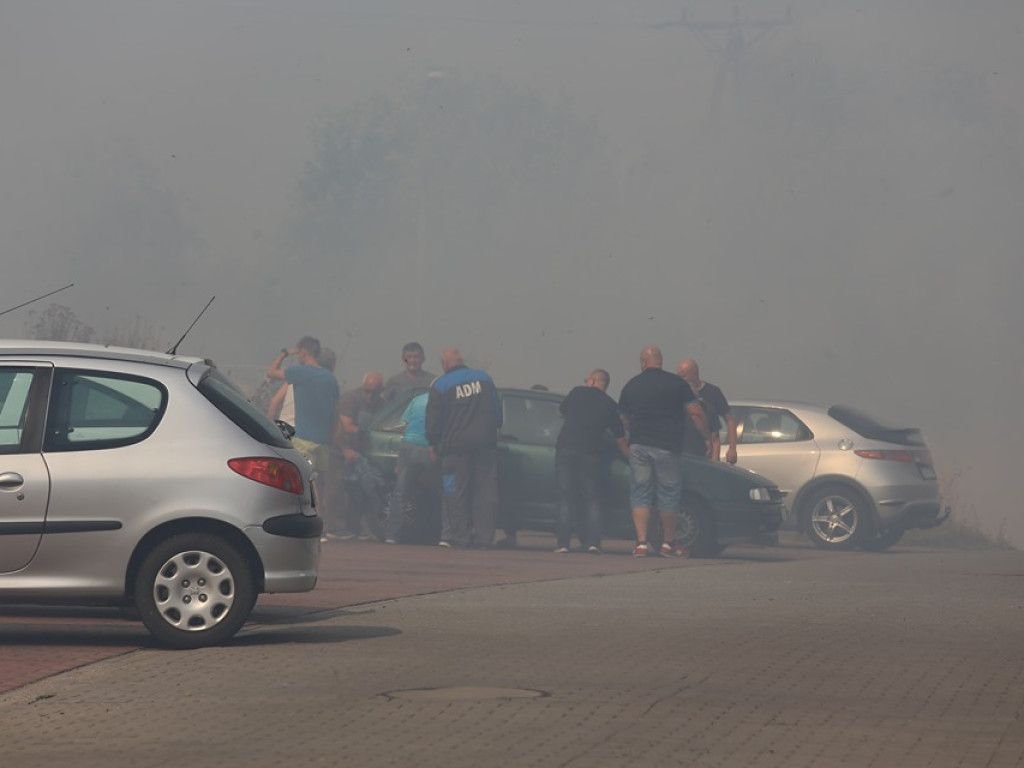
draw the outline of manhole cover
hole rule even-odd
[[[547,696],[546,692],[538,690],[529,689],[463,686],[459,687],[431,688],[400,690],[387,692],[382,695],[389,699],[415,700],[422,701],[458,701],[535,698]]]

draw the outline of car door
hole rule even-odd
[[[773,481],[787,496],[787,504],[792,501],[794,493],[805,483],[814,476],[820,452],[811,432],[790,410],[782,408],[734,405],[732,409],[737,425],[737,465],[758,473]],[[727,442],[727,436],[723,435],[723,442]]]
[[[43,533],[49,500],[50,484],[49,472],[41,451],[42,430],[51,371],[49,365],[6,363],[0,366],[0,573],[18,570],[25,567],[33,558]]]
[[[558,412],[559,399],[555,396],[529,395],[525,393],[505,392],[501,394],[503,412],[503,425],[499,434],[498,457],[499,494],[502,520],[514,520],[522,528],[548,530],[553,528],[557,515],[557,497],[554,466],[555,458],[555,446],[561,422]]]

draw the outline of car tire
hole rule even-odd
[[[692,498],[684,498],[681,502],[676,522],[676,544],[688,550],[691,557],[704,558],[718,557],[725,548],[719,544],[713,513],[700,501]]]
[[[904,528],[900,526],[893,526],[861,544],[861,548],[867,551],[879,552],[887,550],[897,544],[902,538],[905,532]]]
[[[804,504],[807,536],[815,546],[828,550],[847,550],[861,546],[875,537],[873,514],[868,501],[863,494],[847,486],[835,484],[825,486],[812,492]]]
[[[238,548],[220,536],[203,533],[187,533],[176,535],[156,545],[143,559],[135,579],[135,601],[144,625],[160,644],[176,649],[190,649],[219,644],[231,638],[243,625],[254,606],[257,596],[253,575],[247,561]]]

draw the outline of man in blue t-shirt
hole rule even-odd
[[[337,381],[332,373],[320,366],[318,360],[321,350],[319,340],[309,336],[303,336],[292,349],[282,348],[267,371],[267,378],[286,381],[293,386],[295,406],[295,434],[291,441],[296,449],[309,459],[316,472],[326,472],[331,444],[337,419],[336,411],[339,392]],[[297,355],[298,363],[285,369],[280,366],[289,355]]]

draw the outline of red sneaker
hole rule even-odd
[[[661,556],[666,557],[672,557],[689,558],[689,552],[687,548],[665,542],[661,544],[660,551]]]
[[[633,555],[636,557],[647,557],[656,555],[653,549],[647,542],[638,542],[635,547]]]

